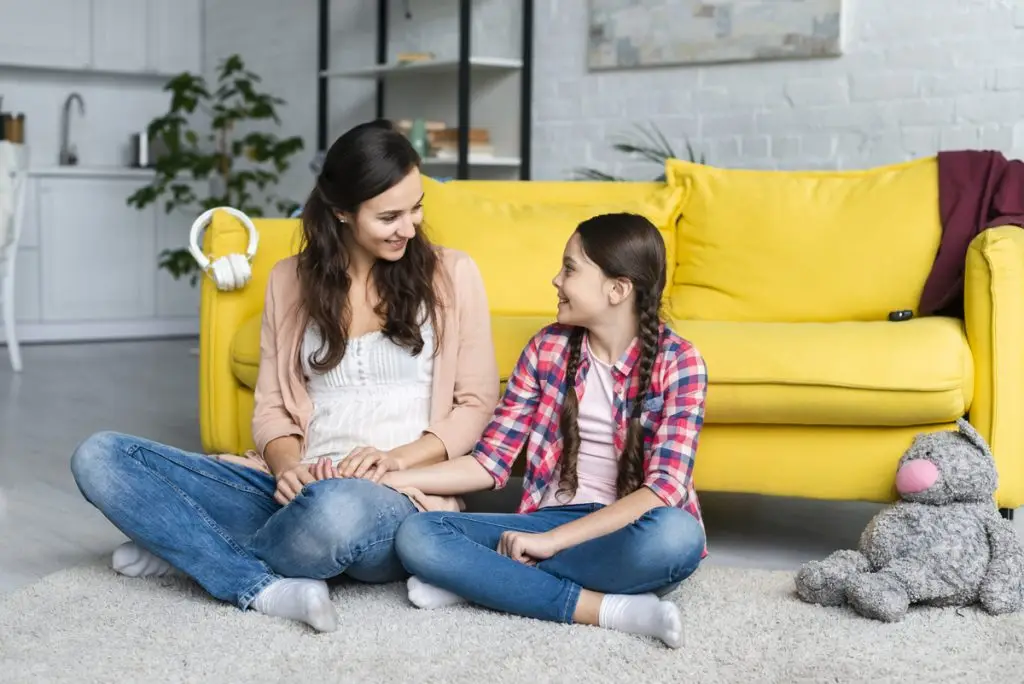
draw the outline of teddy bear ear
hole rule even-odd
[[[987,443],[970,423],[965,418],[959,418],[957,422],[959,433],[985,454],[991,454],[989,446]]]

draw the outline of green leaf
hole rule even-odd
[[[287,104],[282,98],[260,90],[261,76],[247,69],[241,56],[234,54],[222,60],[216,69],[216,81],[210,84],[200,75],[182,72],[169,79],[162,90],[170,94],[167,112],[151,120],[147,127],[150,137],[163,143],[168,152],[159,156],[154,165],[155,176],[149,184],[135,190],[126,200],[126,204],[141,210],[157,203],[168,213],[179,210],[198,213],[217,206],[233,206],[253,217],[265,216],[270,207],[287,216],[299,205],[272,197],[271,189],[279,182],[280,174],[290,167],[291,158],[304,148],[299,136],[280,139],[274,130],[265,130],[266,125],[281,124],[275,107]],[[200,272],[187,249],[162,251],[158,264],[177,278],[189,276],[195,286]],[[224,194],[198,193],[194,182],[217,178]],[[198,130],[189,126],[196,111],[203,113],[206,129]],[[235,131],[244,126],[246,132],[241,138],[235,138]]]
[[[585,168],[580,168],[575,171],[576,176],[578,180],[609,181],[624,181],[624,178],[605,173],[597,169]]]
[[[611,146],[613,150],[635,157],[639,157],[660,166],[659,173],[653,180],[665,182],[664,167],[667,158],[679,158],[669,141],[656,125],[649,123],[646,127],[642,125],[634,125],[635,132],[630,136],[617,136]],[[576,169],[574,173],[577,180],[606,180],[610,181],[627,180],[596,169]],[[698,157],[690,141],[686,139],[685,143],[689,160],[701,164],[706,163],[703,153]]]
[[[166,269],[176,280],[188,275],[193,275],[197,277],[202,271],[186,247],[172,250],[164,250],[159,254],[160,258],[158,263],[159,267]],[[192,278],[193,287],[197,279]]]

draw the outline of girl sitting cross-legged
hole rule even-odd
[[[455,495],[505,486],[515,459],[525,445],[527,464],[524,493],[517,514],[484,514],[436,511],[414,514],[400,524],[395,549],[409,573],[409,599],[420,608],[438,607],[465,600],[488,608],[545,620],[587,624],[657,637],[673,648],[682,645],[682,624],[677,606],[660,598],[693,573],[706,554],[705,533],[691,475],[704,412],[706,389],[706,365],[696,348],[660,322],[659,308],[666,277],[666,251],[661,235],[647,219],[631,214],[600,215],[581,223],[565,247],[562,267],[553,282],[558,294],[558,322],[540,331],[523,351],[491,422],[471,454],[429,467],[386,473],[381,482],[397,488],[414,487],[428,494]]]

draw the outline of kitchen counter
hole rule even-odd
[[[47,167],[29,168],[29,175],[35,177],[78,177],[144,179],[154,176],[154,170],[146,168],[118,167],[113,166],[107,167],[85,166],[53,166]]]

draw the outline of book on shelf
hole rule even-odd
[[[457,145],[444,145],[440,146],[432,146],[429,158],[444,161],[457,161],[458,157],[458,149]],[[485,158],[494,157],[494,149],[493,145],[487,144],[476,144],[470,143],[469,148],[469,156],[477,158]]]

